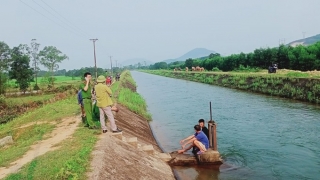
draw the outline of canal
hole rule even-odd
[[[165,152],[171,152],[180,148],[179,141],[184,138],[194,133],[193,127],[199,119],[209,120],[210,116],[209,109],[209,102],[212,101],[213,117],[217,124],[218,149],[225,163],[231,166],[230,168],[222,168],[215,170],[202,167],[192,168],[175,168],[177,172],[184,175],[182,179],[289,179],[319,179],[320,175],[320,107],[301,102],[252,93],[194,82],[158,76],[140,72],[132,71],[131,73],[138,86],[137,90],[146,100],[148,107],[148,111],[152,114],[153,120],[150,125],[158,141]]]

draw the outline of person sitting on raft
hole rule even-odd
[[[198,121],[201,128],[201,129],[207,137],[209,140],[209,132],[207,127],[205,127],[205,120],[203,119],[199,119],[199,121]]]
[[[178,150],[178,153],[183,153],[189,150],[194,146],[196,146],[200,151],[196,154],[201,154],[205,152],[209,147],[209,141],[207,137],[201,129],[200,125],[196,125],[194,126],[195,134],[192,135],[180,141],[182,148],[181,150]],[[189,145],[185,150],[185,145],[192,143],[193,144]]]

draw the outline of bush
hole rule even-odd
[[[7,83],[6,85],[7,80],[8,80],[6,75],[0,72],[0,94],[4,94],[7,87]]]
[[[37,91],[41,89],[39,87],[38,84],[35,84],[33,90],[36,90]]]
[[[0,95],[0,105],[5,105],[6,103],[6,99],[4,95]]]
[[[217,72],[221,72],[221,71],[218,67],[214,67],[213,66],[212,71]]]
[[[258,72],[261,70],[258,68],[253,68],[249,66],[246,67],[242,65],[239,65],[239,68],[238,68],[233,71],[238,72]]]

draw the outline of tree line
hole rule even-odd
[[[34,87],[35,91],[39,89],[37,82],[38,73],[40,70],[38,65],[40,64],[47,68],[49,73],[50,78],[53,86],[53,79],[54,73],[59,67],[59,63],[68,58],[68,56],[64,54],[54,46],[45,46],[42,50],[38,50],[40,44],[39,44],[33,39],[29,45],[25,44],[21,44],[15,47],[11,48],[4,42],[0,41],[0,94],[4,93],[9,79],[15,79],[21,91],[25,92],[28,88],[31,82],[35,81],[36,82]]]
[[[89,72],[91,73],[93,78],[95,78],[95,67],[82,67],[84,68],[70,70],[66,71],[65,76],[74,77],[79,77],[83,78],[84,73]],[[115,74],[119,73],[124,69],[117,67],[113,67],[111,72],[111,69],[107,69],[99,68],[97,66],[97,74],[98,76],[101,75],[115,76]],[[111,73],[112,71],[112,75]]]
[[[252,52],[248,53],[233,54],[229,56],[222,57],[219,53],[212,53],[207,57],[196,59],[192,59],[190,58],[184,61],[179,61],[167,64],[166,62],[158,62],[148,67],[150,69],[170,69],[179,68],[183,69],[186,67],[190,68],[198,66],[203,67],[207,70],[214,70],[231,71],[236,70],[242,67],[248,67],[253,68],[266,69],[273,64],[277,64],[280,69],[288,69],[305,71],[316,70],[320,70],[320,42],[312,45],[306,46],[301,45],[294,47],[283,45],[278,46],[280,47],[268,48],[262,48],[256,49]]]

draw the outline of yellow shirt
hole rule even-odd
[[[102,108],[104,107],[111,106],[113,103],[110,96],[112,95],[112,91],[111,90],[106,84],[102,83],[98,83],[95,87],[96,97],[97,102],[97,106]]]

